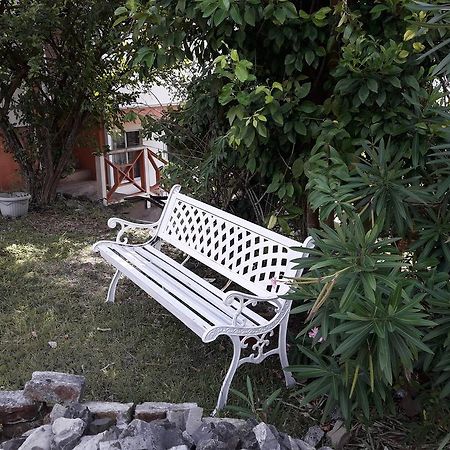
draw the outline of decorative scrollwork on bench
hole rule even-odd
[[[260,302],[271,302],[275,307],[275,311],[277,312],[282,308],[282,304],[279,298],[275,296],[260,297],[235,291],[229,291],[227,296],[224,300],[224,304],[228,306],[234,306],[235,302],[238,302],[239,304],[233,317],[232,326],[246,326],[247,320],[242,314],[245,308],[252,306],[256,306]]]
[[[241,349],[248,349],[248,341],[251,339],[256,341],[251,348],[252,352],[250,355],[243,359],[253,363],[258,363],[262,361],[267,355],[264,351],[266,347],[270,346],[270,337],[273,337],[275,331],[271,330],[272,331],[256,336],[246,336],[241,339]]]
[[[289,311],[291,306],[291,301],[282,301],[279,302],[284,302],[274,318],[266,325],[250,328],[252,327],[228,326],[218,326],[212,328],[202,336],[203,342],[213,342],[219,335],[240,336],[257,336],[271,331],[278,325],[279,325]]]
[[[139,229],[144,230],[149,230],[152,239],[155,234],[159,224],[159,222],[145,224],[137,223],[130,222],[122,219],[116,218],[110,218],[108,221],[108,228],[115,228],[118,224],[121,227],[116,237],[116,242],[122,244],[128,244],[128,238],[123,236],[127,233],[133,230]]]

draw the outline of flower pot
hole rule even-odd
[[[10,193],[0,193],[0,211],[3,217],[19,217],[27,214],[29,206],[29,201],[32,196],[24,192],[14,192]]]

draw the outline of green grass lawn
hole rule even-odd
[[[114,270],[91,250],[92,244],[100,239],[111,238],[116,234],[106,226],[107,218],[115,214],[114,210],[74,200],[67,200],[44,212],[33,212],[24,218],[13,220],[0,219],[0,389],[20,389],[36,370],[61,371],[85,375],[87,382],[86,399],[141,402],[145,401],[196,402],[208,413],[213,409],[223,379],[231,359],[231,343],[225,338],[206,345],[198,337],[140,289],[127,280],[121,280],[117,293],[117,303],[108,306],[104,301],[109,283]],[[250,375],[257,391],[263,400],[276,389],[283,386],[283,378],[277,358],[273,357],[258,366],[244,366],[238,371],[232,387],[245,392],[246,374]],[[297,407],[285,405],[275,419],[278,425],[300,434],[306,425],[303,414],[293,414]],[[48,341],[57,342],[57,348],[50,348]],[[238,398],[231,396],[231,403],[236,403]],[[290,394],[285,390],[283,394],[287,400]]]
[[[206,345],[191,331],[128,280],[121,280],[117,293],[117,303],[107,306],[104,301],[114,269],[92,252],[91,247],[97,240],[113,238],[116,232],[108,228],[105,221],[113,215],[123,216],[123,208],[104,208],[85,202],[65,199],[47,211],[30,213],[27,217],[15,220],[0,219],[0,389],[20,389],[36,370],[61,371],[85,375],[87,382],[86,399],[142,402],[146,401],[197,402],[209,414],[214,407],[220,387],[231,360],[231,346],[226,337]],[[353,441],[365,448],[381,448],[388,443],[390,448],[405,448],[404,441],[415,442],[416,448],[436,448],[431,445],[417,445],[418,440],[435,441],[439,414],[445,407],[436,403],[429,411],[428,420],[387,417],[368,426],[356,424],[352,431]],[[292,391],[282,389],[280,409],[268,417],[279,429],[301,437],[307,428],[320,420],[320,403],[301,408]],[[284,386],[278,359],[273,356],[260,365],[244,365],[236,375],[232,387],[246,393],[246,376],[250,376],[255,388],[258,406],[275,390]],[[244,403],[231,393],[229,403],[236,405]],[[55,349],[48,345],[49,340],[58,343]],[[295,331],[300,324],[291,323],[291,330]]]

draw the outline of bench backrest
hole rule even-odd
[[[171,191],[161,218],[157,233],[158,237],[245,288],[257,294],[264,295],[268,291],[282,295],[289,291],[289,286],[281,282],[273,283],[272,279],[278,280],[284,277],[292,277],[300,275],[294,268],[293,259],[308,255],[292,250],[292,247],[312,247],[312,241],[309,237],[303,244],[199,201],[180,193],[180,186],[174,186]]]

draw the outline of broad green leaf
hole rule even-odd
[[[378,82],[373,78],[369,78],[367,81],[367,86],[369,90],[375,93],[379,92],[378,91]]]
[[[270,229],[274,228],[277,222],[277,217],[275,215],[271,215],[268,222],[267,228]]]
[[[247,68],[243,63],[242,61],[239,61],[236,66],[235,70],[235,74],[239,81],[243,82],[247,81],[249,75],[248,72]]]
[[[414,30],[408,29],[404,34],[403,39],[404,41],[408,41],[412,39],[416,36],[416,32]]]
[[[308,65],[311,65],[315,59],[315,54],[312,50],[308,49],[305,53],[305,59]]]
[[[255,9],[251,6],[247,6],[245,10],[244,17],[245,22],[250,25],[253,26],[255,26],[255,19],[256,21],[255,13]]]
[[[231,59],[236,62],[240,61],[239,60],[239,56],[238,53],[236,49],[232,49],[230,53]]]
[[[358,96],[362,103],[364,104],[367,99],[369,95],[369,90],[367,85],[365,84],[361,86],[358,92]]]
[[[272,87],[273,89],[277,89],[281,91],[283,91],[283,87],[281,83],[277,82],[273,82]]]

